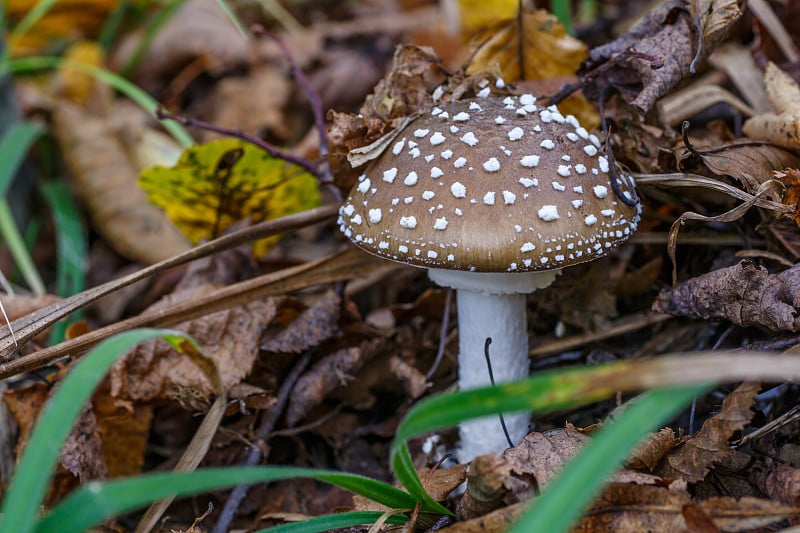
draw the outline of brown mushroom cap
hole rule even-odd
[[[340,209],[340,230],[361,249],[385,258],[422,267],[491,272],[549,270],[584,262],[604,255],[628,238],[636,228],[640,211],[638,204],[630,206],[619,200],[612,189],[608,159],[600,154],[600,141],[580,126],[574,116],[563,117],[555,106],[539,107],[531,95],[516,97],[493,97],[472,99],[441,105],[410,123],[368,167]],[[625,184],[634,182],[628,176],[619,183],[623,195],[631,202],[637,197]]]

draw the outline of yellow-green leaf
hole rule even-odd
[[[155,167],[147,169],[140,174],[139,184],[146,191],[151,202],[163,209],[172,222],[194,243],[219,236],[232,224],[246,220],[256,223],[309,209],[319,204],[320,196],[315,178],[299,166],[271,156],[260,148],[236,139],[223,139],[185,149],[177,164],[171,168]],[[254,242],[253,251],[258,258],[277,242],[278,236]]]

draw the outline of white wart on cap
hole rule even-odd
[[[342,232],[359,247],[381,257],[422,267],[488,272],[516,272],[556,269],[601,257],[628,238],[637,226],[641,207],[620,202],[612,187],[609,160],[600,153],[600,141],[580,126],[575,116],[563,116],[555,106],[539,107],[531,95],[466,100],[439,106],[406,127],[384,153],[370,164],[340,209],[339,223]],[[637,195],[625,185],[634,181],[629,176],[619,182],[622,195],[632,204]]]

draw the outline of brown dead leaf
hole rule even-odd
[[[720,412],[705,421],[701,429],[668,455],[659,472],[662,476],[670,478],[683,478],[690,482],[696,482],[702,480],[714,462],[719,462],[731,452],[728,442],[733,433],[742,429],[749,423],[753,415],[751,409],[754,399],[761,387],[758,382],[745,382],[729,394],[723,402]]]
[[[713,174],[719,176],[728,176],[738,181],[747,192],[754,194],[762,184],[773,178],[773,173],[778,170],[782,170],[788,167],[800,168],[800,159],[793,153],[777,146],[766,144],[755,144],[745,141],[733,143],[707,150],[684,151],[678,157],[679,168],[685,171],[698,172],[698,166],[702,165]]]
[[[741,17],[742,13],[736,0],[697,0],[691,3],[680,0],[668,0],[656,9],[650,12],[631,29],[613,42],[592,49],[589,53],[590,59],[583,64],[578,74],[584,85],[584,91],[590,99],[597,99],[607,85],[616,88],[623,98],[643,114],[650,110],[658,99],[664,95],[690,73],[690,66],[697,55],[699,60],[705,59],[722,41],[731,26]],[[698,47],[698,28],[702,36],[702,49],[700,54],[696,54]]]
[[[760,114],[746,121],[743,127],[743,132],[749,137],[774,143],[780,146],[796,150],[800,147],[800,92],[800,88],[795,80],[773,63],[769,62],[766,68],[764,79],[768,97],[775,111]]]
[[[59,144],[79,194],[87,206],[95,228],[118,253],[131,259],[146,263],[152,263],[171,257],[189,249],[189,243],[172,225],[161,211],[147,201],[145,193],[137,186],[138,172],[130,160],[124,145],[116,135],[113,127],[104,117],[92,115],[78,107],[64,101],[57,104],[53,110],[54,134]]]
[[[340,313],[341,301],[340,295],[335,290],[329,290],[325,295],[315,302],[282,330],[273,337],[262,342],[261,349],[265,351],[279,353],[301,353],[339,335],[340,331],[338,323]]]
[[[157,338],[140,344],[117,361],[111,371],[111,393],[116,399],[144,401],[160,398],[177,398],[190,408],[206,410],[208,398],[215,394],[213,387],[190,359],[178,353],[167,343]],[[216,362],[226,389],[240,382],[249,374],[258,352],[258,344],[262,328],[271,320],[275,313],[275,302],[271,299],[263,299],[212,314],[178,325],[175,329],[186,332],[195,339],[202,348],[204,353]],[[150,307],[150,311],[207,294],[218,288],[212,284],[171,294]]]
[[[800,279],[797,274],[800,269],[800,264],[779,273],[772,274],[747,259],[734,266],[716,270],[681,283],[672,288],[662,290],[651,307],[658,312],[704,320],[724,318],[740,326],[760,325],[775,331],[800,331]]]
[[[637,448],[629,457],[626,462],[627,466],[634,469],[644,469],[653,471],[667,453],[673,449],[677,442],[674,431],[670,428],[664,428],[657,432],[651,434]]]
[[[360,345],[338,350],[328,355],[316,363],[302,376],[298,380],[287,408],[286,418],[288,426],[293,426],[305,417],[312,408],[320,404],[330,392],[339,388],[346,387],[353,381],[355,373],[368,361],[377,354],[382,341],[379,339],[365,342]]]
[[[31,430],[44,404],[48,397],[50,388],[45,383],[33,383],[20,389],[10,389],[3,392],[2,397],[3,401],[6,405],[19,427],[19,435],[17,439],[16,454],[19,458],[28,439]]]
[[[95,393],[93,400],[94,411],[97,418],[98,430],[102,443],[102,454],[108,469],[108,476],[112,478],[140,474],[144,463],[145,448],[150,435],[150,425],[153,414],[152,406],[138,403],[125,407],[118,406],[116,401],[110,396],[107,386]]]

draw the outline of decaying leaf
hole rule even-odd
[[[346,348],[333,352],[316,363],[296,382],[286,415],[287,422],[291,427],[304,418],[310,410],[321,403],[329,393],[336,389],[348,386],[354,378],[354,374],[369,360],[377,354],[379,347],[383,342],[379,339],[367,341],[358,346]]]
[[[743,127],[744,133],[751,138],[768,141],[784,147],[796,150],[800,147],[800,88],[795,80],[770,61],[766,68],[764,81],[766,85],[767,94],[775,112],[762,113],[746,121]]]
[[[723,402],[720,412],[705,421],[701,429],[667,456],[659,473],[667,478],[683,478],[690,482],[702,481],[713,462],[720,462],[732,452],[727,442],[735,431],[741,430],[749,423],[753,416],[751,409],[754,399],[761,387],[758,382],[745,382],[729,394]]]
[[[657,432],[650,434],[645,441],[641,443],[627,459],[626,464],[629,468],[642,469],[653,471],[667,453],[673,449],[677,441],[674,431],[670,428],[664,428]]]
[[[723,318],[742,326],[760,325],[775,331],[800,331],[800,287],[799,264],[780,273],[771,274],[765,269],[745,260],[734,266],[716,270],[681,283],[672,288],[661,291],[652,306],[653,310],[674,315],[706,320]]]
[[[234,223],[246,220],[256,223],[294,213],[317,206],[320,198],[315,178],[298,166],[273,157],[259,147],[234,139],[223,139],[187,149],[173,168],[157,167],[150,168],[141,173],[138,184],[146,191],[150,201],[161,208],[180,230],[193,242],[217,237]],[[257,241],[253,245],[254,256],[261,257],[279,238],[275,236]]]
[[[773,172],[791,167],[800,168],[800,159],[793,153],[780,147],[768,144],[754,144],[750,142],[740,141],[706,150],[684,151],[677,157],[681,170],[697,172],[697,166],[702,165],[715,175],[720,176],[728,176],[739,182],[747,193],[755,194],[764,183],[773,178]],[[772,200],[779,200],[777,196]]]
[[[54,134],[60,145],[68,167],[74,179],[78,193],[85,203],[92,218],[93,226],[118,253],[131,259],[150,264],[176,255],[189,249],[189,244],[169,222],[161,211],[148,202],[143,191],[137,187],[136,181],[139,170],[135,168],[126,151],[124,143],[117,137],[116,130],[105,117],[94,115],[68,102],[59,102],[53,110]]]
[[[695,0],[689,3],[682,0],[669,0],[657,8],[645,15],[639,23],[615,41],[590,50],[588,61],[584,63],[578,74],[584,82],[584,91],[590,99],[598,98],[606,86],[611,86],[618,90],[622,97],[643,114],[652,108],[656,101],[690,73],[690,67],[695,59],[705,59],[725,37],[729,29],[741,16],[742,12],[736,0]]]
[[[286,327],[282,329],[273,337],[262,342],[261,349],[265,351],[279,353],[300,353],[329,339],[339,334],[338,320],[340,312],[341,298],[336,291],[330,290],[301,314]]]

